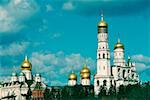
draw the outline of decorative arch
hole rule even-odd
[[[101,85],[100,84],[98,79],[97,82],[97,86]]]
[[[106,86],[107,82],[105,79],[103,82],[103,86]]]
[[[123,70],[123,75],[122,73],[124,79],[125,77],[125,70]]]
[[[105,58],[105,54],[103,52],[103,60]]]

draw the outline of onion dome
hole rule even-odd
[[[90,79],[90,73],[85,73],[83,74],[82,75],[82,79]]]
[[[75,73],[71,73],[69,76],[69,80],[77,80],[77,75]]]
[[[101,15],[101,20],[98,24],[98,27],[107,27],[108,26],[106,22],[104,21],[104,17],[102,13]]]
[[[86,63],[80,72],[81,76],[82,75],[85,73],[89,73],[90,75],[90,70],[86,65]]]
[[[20,76],[24,76],[24,73],[22,72],[21,71]]]
[[[14,72],[13,71],[12,76],[17,76],[17,74],[18,73]]]
[[[21,70],[31,70],[32,68],[32,66],[27,57],[28,56],[25,56],[25,60],[23,62],[21,66]]]
[[[41,74],[37,73],[36,74],[35,76],[37,77],[41,77]]]
[[[124,45],[120,42],[120,39],[118,39],[118,41],[114,47],[114,49],[115,49],[119,48],[124,49]]]

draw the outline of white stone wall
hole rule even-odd
[[[75,80],[68,80],[68,86],[73,86],[77,84],[77,81]]]
[[[30,70],[22,70],[23,74],[24,73],[27,80],[32,80],[32,75]]]
[[[81,79],[81,84],[84,86],[90,85],[90,79]]]

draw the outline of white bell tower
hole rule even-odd
[[[108,44],[108,26],[106,22],[104,20],[103,13],[101,16],[101,20],[98,24],[98,41],[97,56],[97,72],[95,76],[94,77],[94,90],[96,95],[98,95],[100,91],[100,86],[105,86],[108,90],[109,88],[110,87],[112,82],[112,78],[110,70],[111,70],[110,65],[110,52]]]
[[[124,51],[124,45],[121,43],[119,38],[118,37],[118,41],[114,47],[114,61],[113,59],[114,65],[119,66],[120,66],[124,67],[125,65]]]

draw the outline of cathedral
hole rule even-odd
[[[114,47],[113,56],[113,63],[111,66],[110,61],[111,57],[110,59],[110,51],[108,41],[108,24],[104,21],[104,17],[105,16],[101,15],[101,20],[98,24],[97,26],[98,28],[98,32],[97,39],[98,37],[97,54],[97,59],[96,73],[94,76],[94,91],[95,95],[98,95],[100,92],[100,90],[103,86],[108,94],[109,89],[114,86],[116,89],[117,90],[120,85],[124,85],[135,84],[139,83],[139,77],[136,71],[135,64],[135,62],[132,62],[131,58],[129,56],[126,62],[124,52],[125,48],[124,46],[121,42],[119,38],[118,39],[118,40]],[[90,71],[88,67],[86,66],[84,66],[80,73],[80,84],[83,86],[90,86]],[[69,75],[68,82],[68,86],[72,86],[77,85],[77,75],[73,72]]]
[[[116,88],[116,89],[121,85],[135,84],[139,82],[139,77],[136,72],[135,63],[133,62],[132,61],[130,57],[129,56],[127,61],[126,62],[124,55],[124,51],[125,47],[124,46],[118,38],[118,40],[114,47],[113,55],[114,55],[113,61],[113,65],[110,64],[110,51],[108,41],[108,25],[104,20],[104,18],[102,14],[101,16],[101,20],[98,24],[98,32],[97,39],[98,37],[97,55],[97,71],[95,75],[94,76],[94,89],[95,95],[98,95],[102,86],[104,86],[107,92],[109,91],[110,87],[115,86]]]
[[[86,91],[84,92],[89,94],[93,93],[98,96],[102,87],[106,90],[107,94],[111,87],[115,87],[116,91],[120,85],[124,85],[135,84],[139,83],[139,77],[136,71],[135,64],[129,56],[127,60],[125,58],[125,47],[119,38],[114,47],[113,52],[113,58],[111,58],[110,53],[110,51],[108,41],[108,24],[104,21],[104,17],[105,16],[101,15],[101,20],[98,24],[97,26],[98,30],[98,34],[97,36],[98,40],[97,49],[96,68],[96,72],[94,75],[94,83],[92,86],[91,81],[91,72],[87,65],[85,64],[82,68],[80,72],[80,78],[76,77],[79,76],[73,71],[69,74],[68,78],[67,87],[66,87],[69,91],[75,87],[75,88],[79,87],[79,92],[82,88]],[[37,100],[44,100],[44,95],[48,89],[51,91],[55,91],[51,94],[53,98],[54,95],[54,99],[58,94],[61,96],[61,92],[63,90],[59,87],[48,87],[43,81],[42,83],[42,78],[40,74],[38,73],[34,75],[32,73],[32,65],[26,55],[26,57],[21,65],[21,72],[19,73],[13,72],[11,78],[9,82],[1,82],[0,85],[0,100],[9,100],[7,99],[16,100],[32,100],[30,99]],[[113,63],[112,65],[110,59],[113,59]],[[70,91],[68,94],[71,95]],[[78,81],[79,79],[79,83],[78,85]]]
[[[42,78],[40,74],[38,72],[34,77],[32,74],[32,65],[28,59],[27,56],[26,56],[21,66],[21,71],[18,75],[16,72],[13,72],[11,78],[9,82],[5,82],[0,84],[0,100],[27,100],[34,99],[32,100],[36,99],[43,100],[44,95],[43,95],[46,88],[47,87],[46,84],[43,83],[41,79]]]

